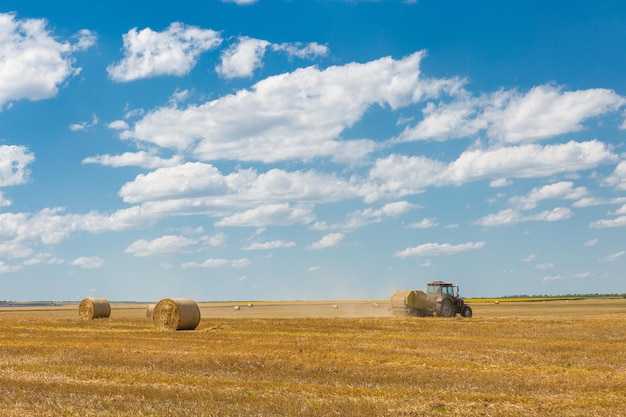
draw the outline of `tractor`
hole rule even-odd
[[[449,282],[437,281],[428,282],[426,292],[419,290],[405,290],[395,291],[391,298],[391,310],[394,316],[409,316],[426,317],[430,316],[453,317],[459,314],[463,317],[472,318],[472,310],[470,306],[466,304],[459,294],[459,286]]]

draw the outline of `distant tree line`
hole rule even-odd
[[[544,298],[548,299],[553,298],[557,299],[566,298],[626,298],[626,293],[610,293],[608,294],[595,293],[591,294],[575,294],[553,295],[510,295],[499,297],[503,299],[512,298]]]

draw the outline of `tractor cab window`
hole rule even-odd
[[[429,285],[427,288],[427,293],[430,294],[441,294],[441,287],[437,285]]]
[[[442,287],[442,289],[443,295],[454,296],[454,291],[452,286],[444,286],[446,287]]]

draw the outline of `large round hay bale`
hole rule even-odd
[[[162,330],[194,330],[200,322],[200,311],[198,306],[194,300],[181,298],[177,299],[171,299],[167,298],[161,300],[156,304],[152,313],[152,319],[156,328]]]
[[[150,319],[151,318],[152,318],[153,311],[155,306],[155,304],[148,304],[146,310],[146,318]]]
[[[79,308],[79,318],[83,320],[88,320],[100,318],[108,318],[111,312],[111,308],[108,300],[104,298],[86,298],[81,301]]]

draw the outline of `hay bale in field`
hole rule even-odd
[[[375,302],[373,303],[373,307],[378,308],[379,307],[379,303]]]
[[[253,306],[252,302],[251,304],[250,302],[248,305],[248,308],[252,308]]]
[[[235,305],[234,308],[234,310],[239,311],[240,310],[240,306],[239,305]]]
[[[86,298],[81,301],[79,308],[79,318],[82,320],[88,320],[100,318],[108,318],[111,312],[111,308],[108,300],[104,298]]]
[[[200,322],[200,311],[198,306],[194,300],[181,298],[173,299],[166,298],[159,301],[155,306],[152,315],[153,322],[156,328],[160,330],[194,330]]]
[[[335,304],[331,307],[334,309],[338,309],[340,307],[336,304]]]
[[[155,304],[149,304],[147,305],[146,314],[146,318],[151,318],[154,310]]]

